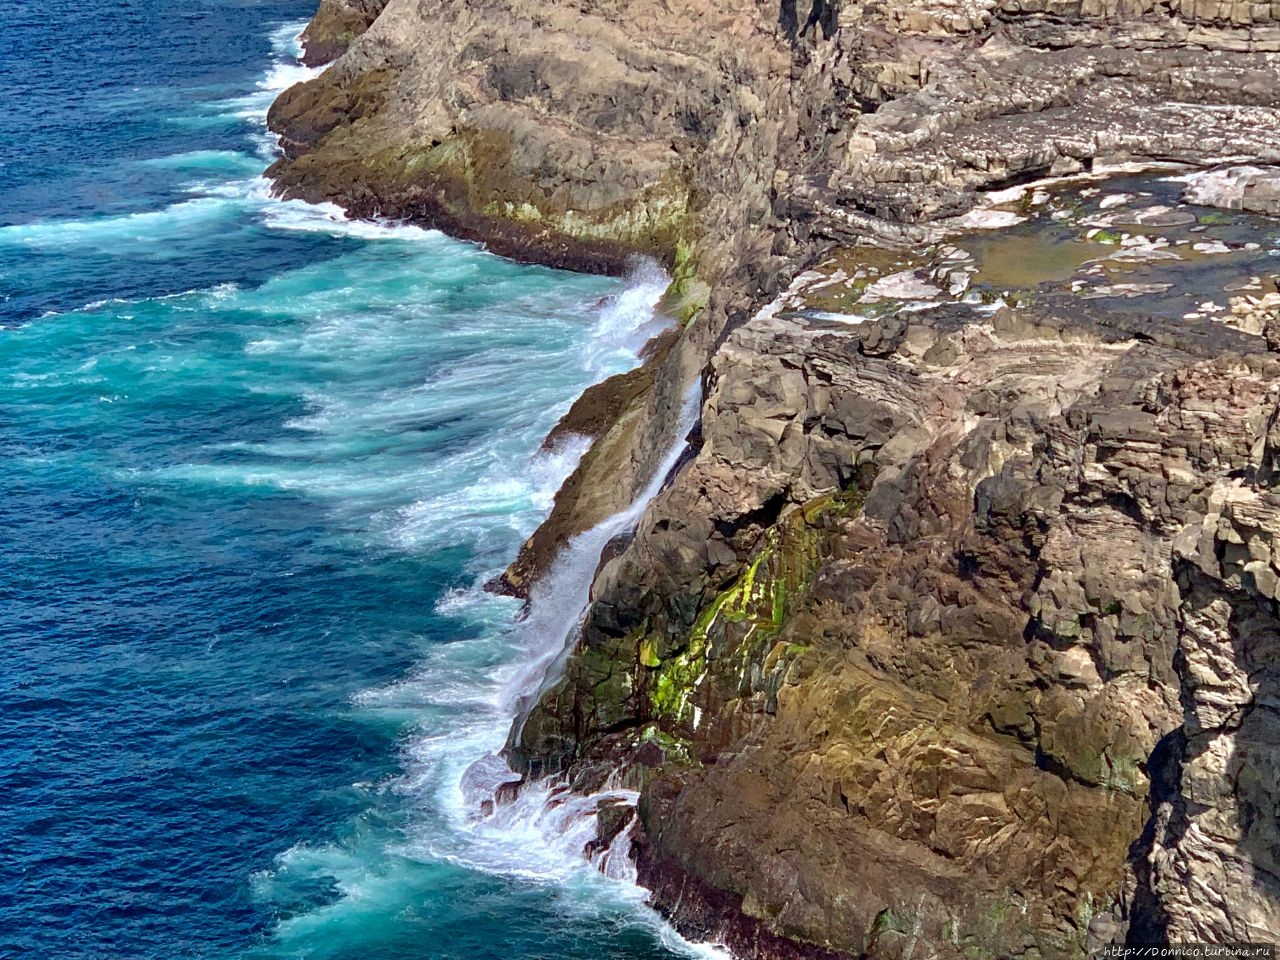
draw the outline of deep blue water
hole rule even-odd
[[[261,120],[274,93],[306,73],[292,62],[295,35],[312,4],[287,0],[55,0],[8,9],[0,81],[9,92],[0,120],[0,789],[0,956],[69,958],[660,958],[679,948],[625,885],[599,876],[575,856],[582,839],[537,820],[475,825],[458,783],[466,767],[501,744],[509,701],[538,638],[513,605],[478,590],[536,525],[580,449],[538,456],[539,441],[585,385],[634,364],[661,277],[613,281],[517,265],[422,229],[346,223],[335,211],[272,200],[259,176],[272,154]]]

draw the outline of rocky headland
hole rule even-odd
[[[269,116],[285,151],[270,173],[284,194],[440,227],[512,256],[585,270],[621,273],[637,253],[660,260],[673,278],[662,305],[672,322],[637,371],[589,390],[560,427],[594,443],[500,587],[526,596],[566,541],[632,502],[672,444],[687,387],[702,384],[702,415],[685,454],[631,534],[606,548],[570,651],[512,729],[507,759],[524,778],[554,777],[583,794],[619,784],[639,791],[638,827],[626,833],[654,905],[692,938],[724,942],[740,957],[1074,957],[1106,944],[1280,940],[1280,219],[1280,4],[1225,0],[915,0],[722,3],[324,0],[306,38],[309,57],[332,65],[281,97]],[[602,845],[622,834],[633,814],[610,804],[598,817]]]

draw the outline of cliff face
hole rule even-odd
[[[1154,343],[1149,319],[1091,311],[1067,300],[999,311],[985,324],[961,306],[841,327],[796,317],[758,317],[736,331],[714,358],[698,456],[652,504],[630,549],[602,570],[575,661],[524,725],[515,753],[536,773],[565,769],[583,790],[621,766],[644,786],[642,878],[665,909],[683,913],[693,933],[725,939],[744,955],[789,955],[754,946],[761,930],[852,955],[897,955],[922,942],[938,956],[1066,956],[1122,935],[1126,922],[1180,940],[1265,939],[1280,928],[1280,880],[1275,871],[1274,716],[1258,703],[1269,696],[1277,631],[1270,542],[1278,527],[1263,434],[1276,416],[1278,364],[1260,341],[1204,320],[1189,323],[1184,343]]]
[[[504,580],[506,588],[520,593],[549,562],[557,545],[626,505],[643,487],[669,437],[685,387],[704,364],[730,304],[743,310],[786,262],[771,252],[773,176],[779,150],[797,141],[798,111],[791,102],[793,61],[789,41],[774,28],[777,11],[764,2],[668,5],[660,0],[600,4],[391,0],[366,33],[318,79],[287,91],[273,107],[268,121],[282,138],[285,156],[269,173],[282,193],[314,201],[337,201],[355,215],[407,218],[483,242],[499,253],[581,270],[622,273],[637,252],[660,259],[675,276],[664,305],[685,327],[678,343],[662,343],[633,384],[615,382],[584,397],[577,420],[596,423],[597,443],[558,498],[555,514]],[[715,308],[708,310],[709,280],[728,275],[739,277]]]
[[[635,0],[600,3],[444,0],[326,0],[308,33],[347,36],[373,13],[377,20],[323,76],[284,93],[269,116],[286,153],[270,174],[286,195],[339,202],[358,214],[409,217],[483,240],[505,253],[592,270],[613,270],[635,250],[653,253],[676,267],[686,317],[703,304],[706,291],[692,276],[717,286],[736,274],[750,297],[804,258],[810,236],[904,235],[900,226],[966,210],[981,189],[1121,158],[1207,160],[1234,157],[1277,160],[1275,86],[1280,37],[1280,7],[1246,0],[1155,2],[1119,0],[899,0],[884,4],[747,0],[702,4]]]
[[[1103,208],[1093,185],[1008,199],[985,192],[1125,161],[1259,162],[1263,168],[1199,180],[1187,199],[1279,214],[1280,110],[1280,6],[1233,0],[1002,0],[698,4],[392,0],[321,78],[285,93],[270,115],[287,153],[271,172],[284,193],[440,226],[513,255],[590,270],[618,270],[636,250],[662,258],[675,276],[665,301],[674,325],[641,371],[588,393],[564,424],[597,440],[504,584],[523,593],[562,541],[623,506],[644,486],[671,434],[685,386],[701,375],[706,396],[692,450],[626,543],[611,545],[568,664],[511,732],[509,759],[526,776],[558,775],[585,792],[618,775],[642,791],[635,853],[656,905],[690,935],[727,941],[741,957],[1070,956],[1108,942],[1280,940],[1276,699],[1280,414],[1277,293],[1260,241],[1277,242],[1262,219],[1228,222],[1142,181],[1117,187]],[[1031,217],[1007,242],[968,228]]]
[[[788,44],[771,26],[776,12],[751,0],[717,4],[612,3],[592,4],[391,0],[366,34],[320,78],[283,95],[271,113],[271,125],[283,134],[286,159],[271,173],[285,193],[316,199],[336,199],[360,213],[414,217],[484,241],[504,252],[590,270],[614,270],[637,250],[684,267],[698,243],[701,261],[723,264],[748,260],[752,252],[733,245],[745,225],[768,217],[772,152],[792,111],[786,100],[791,62]]]

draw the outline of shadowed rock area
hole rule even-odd
[[[355,39],[369,27],[386,5],[387,0],[321,0],[319,9],[304,31],[301,38],[304,50],[303,61],[307,66],[319,66],[330,62],[343,54]]]
[[[630,538],[607,549],[571,652],[512,731],[507,757],[525,778],[555,777],[586,793],[618,781],[641,791],[632,849],[655,906],[692,938],[723,941],[740,957],[1076,957],[1108,943],[1280,941],[1276,693],[1280,426],[1280,205],[1280,5],[1233,0],[954,0],[592,4],[393,0],[321,77],[285,93],[270,114],[286,153],[271,173],[283,193],[442,227],[514,257],[614,273],[637,251],[657,257],[673,275],[663,306],[673,326],[640,370],[589,391],[562,424],[595,442],[501,586],[524,595],[564,541],[631,502],[672,440],[684,388],[701,377],[705,401],[693,444]],[[623,815],[610,808],[597,847],[622,833]],[[354,0],[325,1],[321,26]]]

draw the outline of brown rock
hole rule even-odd
[[[371,25],[386,5],[387,0],[320,0],[319,9],[302,34],[302,42],[304,50],[303,62],[309,66],[319,66],[335,60],[345,52],[353,41]]]

